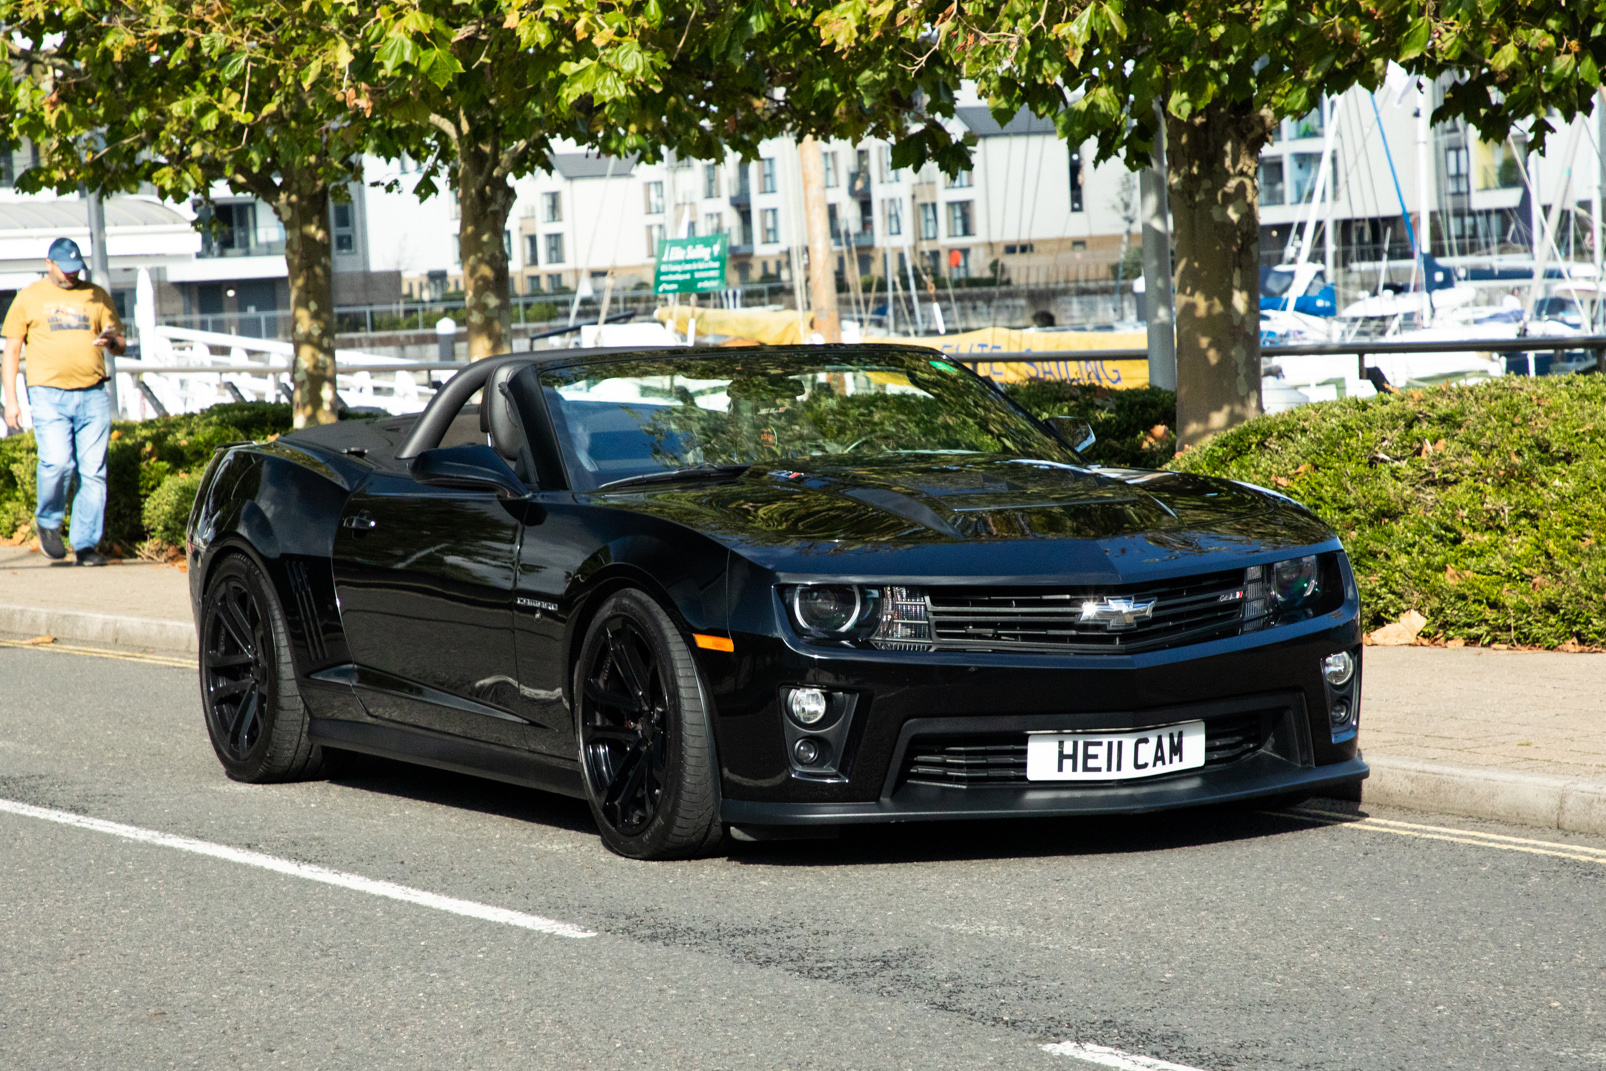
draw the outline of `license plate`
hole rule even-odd
[[[1200,767],[1205,763],[1205,726],[1202,720],[1160,727],[1119,733],[1031,733],[1027,739],[1027,778],[1031,781],[1102,781],[1140,778]]]

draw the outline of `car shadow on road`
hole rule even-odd
[[[585,802],[553,793],[488,779],[369,755],[351,755],[348,766],[329,782],[345,787],[516,820],[594,835],[597,829]]]
[[[1296,834],[1318,835],[1334,822],[1365,815],[1361,804],[1318,798],[1291,808],[1278,802],[1195,808],[1153,814],[844,826],[836,839],[725,844],[731,861],[750,865],[803,867],[974,860],[1143,854]],[[1309,817],[1301,811],[1320,813],[1324,818]]]

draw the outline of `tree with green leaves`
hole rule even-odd
[[[28,77],[13,80],[7,101],[11,136],[29,138],[42,150],[42,164],[25,177],[34,188],[129,190],[146,181],[172,201],[207,196],[216,181],[263,200],[284,225],[294,345],[294,419],[297,427],[336,419],[330,204],[348,182],[361,180],[361,156],[374,133],[372,104],[354,74],[370,19],[353,0],[217,0],[195,5],[175,5],[163,0],[128,0],[110,6],[88,0],[2,0],[0,26],[14,58],[26,65]]]
[[[1306,114],[1323,100],[1357,85],[1376,91],[1392,60],[1414,73],[1455,75],[1437,118],[1465,115],[1488,137],[1503,138],[1514,124],[1531,117],[1541,140],[1551,107],[1568,119],[1589,106],[1606,52],[1599,5],[1457,0],[1427,6],[1395,0],[1325,0],[1297,5],[1278,0],[1132,3],[1128,0],[904,0],[843,0],[819,11],[816,20],[825,43],[874,59],[879,43],[921,41],[976,84],[1001,120],[1023,107],[1054,121],[1061,137],[1074,146],[1094,140],[1099,161],[1121,155],[1132,168],[1146,165],[1163,115],[1176,255],[1179,444],[1187,448],[1260,412],[1258,157],[1282,118]]]

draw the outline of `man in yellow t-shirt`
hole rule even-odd
[[[69,538],[78,566],[106,564],[96,548],[102,536],[106,498],[106,454],[111,418],[104,353],[122,354],[126,347],[123,326],[106,291],[79,278],[85,266],[78,245],[63,237],[51,244],[47,257],[48,277],[18,292],[0,328],[6,347],[0,365],[5,424],[18,428],[21,412],[17,391],[18,366],[26,347],[28,396],[38,453],[35,525],[42,551],[52,559],[64,559],[66,552],[61,533],[67,495],[75,470],[80,484],[73,498]]]

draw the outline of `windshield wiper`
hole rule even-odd
[[[629,485],[675,481],[685,479],[703,479],[736,476],[743,474],[752,467],[753,463],[736,463],[716,465],[705,464],[632,476],[610,481],[599,486],[598,490],[614,489]]]

